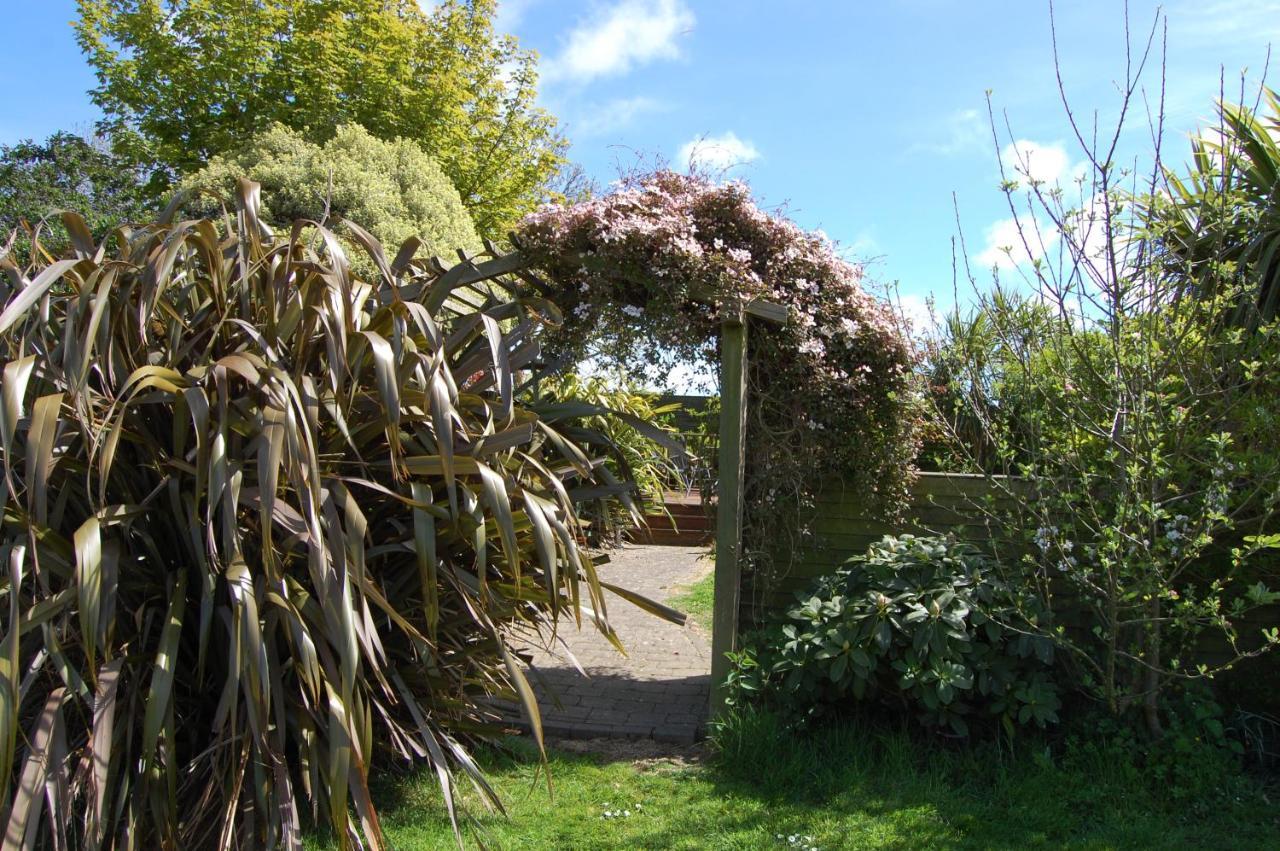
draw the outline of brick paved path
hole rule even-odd
[[[588,676],[583,677],[557,646],[555,653],[527,646],[534,659],[529,678],[537,693],[546,736],[574,738],[609,737],[644,738],[687,744],[701,737],[709,700],[710,676],[710,638],[691,622],[682,628],[653,616],[613,594],[605,592],[609,618],[629,654],[624,657],[585,620],[580,633],[571,621],[561,627],[561,637]],[[611,562],[600,567],[601,579],[662,602],[712,569],[704,548],[634,545],[610,552]]]

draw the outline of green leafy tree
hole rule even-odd
[[[481,243],[471,219],[451,182],[433,159],[407,138],[388,142],[375,138],[358,125],[343,125],[325,145],[310,144],[301,134],[277,124],[232,154],[216,156],[205,168],[185,179],[182,187],[206,193],[194,204],[203,213],[220,198],[233,198],[239,177],[248,177],[262,185],[263,217],[285,224],[300,219],[319,221],[346,218],[358,222],[385,244],[399,245],[414,235],[422,241],[421,252],[449,257],[456,248],[480,249]]]
[[[1019,293],[996,287],[986,303],[963,313],[959,307],[942,318],[937,334],[923,340],[924,356],[921,369],[933,414],[926,426],[926,436],[918,463],[924,468],[960,472],[979,472],[997,470],[1007,456],[1026,461],[1026,441],[1020,436],[1043,424],[1043,407],[1026,398],[1027,377],[1021,355],[1029,350],[1044,351],[1043,343],[1053,332],[1057,320],[1047,306]],[[999,421],[1001,435],[1013,440],[1012,445],[994,445],[993,421]]]
[[[29,231],[51,214],[63,210],[72,210],[82,214],[90,231],[99,238],[116,224],[141,217],[149,208],[142,186],[142,174],[109,152],[106,147],[72,133],[59,131],[42,142],[26,140],[11,146],[0,146],[0,236],[7,240],[10,233],[17,231],[16,244],[19,256],[25,256],[29,244]],[[47,224],[43,240],[47,248],[56,252],[62,244],[62,224],[56,219]]]
[[[1020,241],[1009,270],[1040,308],[986,292],[969,273],[983,322],[976,353],[995,353],[933,399],[946,403],[934,419],[968,469],[1011,474],[989,479],[997,498],[981,505],[997,535],[1001,564],[1037,584],[1062,626],[1075,616],[1081,629],[1062,629],[1056,636],[1081,685],[1116,715],[1138,711],[1151,734],[1162,734],[1171,688],[1211,676],[1280,646],[1280,633],[1264,607],[1280,599],[1267,585],[1280,492],[1280,409],[1276,362],[1280,352],[1280,325],[1251,313],[1247,324],[1222,323],[1222,317],[1251,302],[1246,278],[1218,273],[1191,291],[1182,266],[1170,265],[1167,247],[1151,239],[1147,214],[1157,197],[1171,193],[1157,148],[1150,163],[1127,166],[1117,155],[1128,107],[1136,106],[1143,64],[1127,69],[1118,121],[1107,131],[1081,127],[1067,111],[1085,167],[1073,189],[1036,180],[1025,161],[1002,167],[1003,186]],[[1194,222],[1187,242],[1210,246],[1211,218]],[[1206,256],[1206,269],[1225,271],[1233,260],[1221,246]],[[1161,121],[1163,103],[1152,112]]]
[[[314,143],[323,143],[345,124],[358,123],[381,139],[409,138],[422,145],[454,183],[483,234],[499,234],[542,200],[562,161],[564,143],[550,114],[536,106],[536,56],[492,29],[497,0],[446,0],[427,13],[413,0],[370,3],[363,0],[264,0],[247,4],[238,0],[78,0],[77,37],[100,81],[91,94],[124,152],[140,161],[162,165],[156,191],[175,176],[198,169],[215,156],[238,148],[261,127],[276,121],[292,128]]]

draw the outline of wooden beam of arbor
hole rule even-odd
[[[789,312],[786,306],[762,299],[752,299],[730,303],[723,308],[723,316],[736,316],[739,311],[777,324],[785,323],[789,317]],[[690,297],[693,301],[704,304],[716,304],[717,298],[711,291],[699,286],[690,287]]]
[[[725,682],[730,669],[729,654],[737,649],[738,616],[741,582],[740,548],[743,501],[743,465],[745,452],[747,324],[745,318],[725,319],[722,325],[720,374],[721,408],[719,432],[718,482],[712,637],[712,676],[711,711],[713,718],[724,708]]]
[[[433,258],[436,269],[442,270],[435,284],[450,290],[460,287],[488,280],[510,289],[510,285],[502,282],[498,276],[511,273],[523,268],[527,262],[519,252],[514,252],[496,256],[478,263],[473,259],[462,260],[454,266],[446,268],[437,258]]]
[[[788,320],[789,312],[785,306],[775,303],[760,299],[756,299],[746,303],[743,308],[747,314],[778,324],[783,324]]]
[[[438,258],[432,258],[434,270],[439,274],[435,284],[448,291],[486,281],[490,281],[510,290],[512,285],[501,280],[500,276],[513,274],[545,295],[552,289],[531,271],[514,234],[512,240],[517,249],[503,254],[491,240],[484,240],[485,250],[491,257],[480,262],[460,251],[460,262],[452,267],[445,267]],[[741,303],[740,308],[746,314],[778,324],[785,323],[789,314],[786,306],[763,299],[751,299]],[[714,303],[715,298],[710,291],[700,287],[693,287],[689,296],[695,301],[707,304]]]

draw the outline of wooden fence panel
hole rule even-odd
[[[764,588],[744,577],[741,618],[745,625],[758,624],[770,614],[793,603],[797,592],[818,576],[833,572],[849,558],[865,552],[867,548],[887,535],[912,534],[950,534],[986,550],[992,536],[985,517],[986,511],[1009,504],[1003,489],[1017,490],[1017,483],[1001,479],[995,486],[987,477],[963,474],[922,473],[910,489],[908,504],[901,520],[893,520],[867,508],[866,501],[837,482],[830,485],[815,497],[814,541],[797,551],[775,553],[775,563],[781,566],[781,573]]]
[[[801,591],[816,578],[834,572],[851,557],[865,552],[867,548],[887,535],[914,534],[920,535],[949,534],[990,554],[994,529],[989,523],[992,514],[1013,507],[1013,497],[1022,487],[1017,480],[1001,479],[994,486],[986,477],[960,474],[922,473],[912,487],[902,519],[894,521],[867,509],[864,499],[836,484],[821,492],[815,501],[814,542],[795,552],[777,552],[774,558],[783,570],[763,588],[745,575],[741,599],[740,622],[745,629],[759,625],[770,616],[793,604]],[[1280,688],[1256,689],[1258,675],[1273,679],[1280,673],[1280,656],[1273,654],[1232,671],[1223,684],[1229,694],[1248,692],[1241,704],[1280,713]],[[1258,646],[1260,629],[1280,624],[1280,607],[1270,606],[1252,612],[1238,627],[1247,647]],[[1222,664],[1229,654],[1225,642],[1219,637],[1202,641],[1197,652],[1198,660],[1210,665]],[[1280,559],[1266,558],[1252,571],[1274,589],[1280,576]],[[1088,615],[1067,605],[1060,616],[1068,628],[1085,628]],[[1269,699],[1261,699],[1254,692],[1264,693]]]

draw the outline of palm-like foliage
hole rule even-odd
[[[536,705],[505,635],[524,624],[548,634],[559,615],[586,616],[610,637],[602,588],[579,540],[571,490],[592,484],[595,461],[519,398],[518,373],[538,356],[538,326],[559,317],[553,304],[519,296],[472,306],[453,288],[482,277],[470,262],[443,273],[416,259],[413,239],[390,260],[371,236],[346,223],[381,272],[376,282],[356,279],[332,232],[301,223],[278,239],[259,221],[257,185],[242,181],[236,221],[160,221],[95,244],[76,215],[65,215],[75,256],[23,270],[4,260],[10,286],[0,321],[3,468],[0,609],[0,778],[8,803],[6,848],[32,842],[53,847],[298,847],[305,812],[343,838],[384,845],[366,782],[377,760],[422,758],[434,766],[452,813],[455,770],[497,803],[465,749],[467,739],[495,728],[484,697],[518,696],[538,730]]]
[[[1274,317],[1280,307],[1280,142],[1280,100],[1273,91],[1265,91],[1269,114],[1260,116],[1250,107],[1222,102],[1219,107],[1220,122],[1213,135],[1192,139],[1192,164],[1184,176],[1166,173],[1167,192],[1139,199],[1144,224],[1162,254],[1171,273],[1185,280],[1189,290],[1205,298],[1240,291],[1242,311],[1258,310],[1264,318]],[[1235,322],[1246,319],[1238,310]]]
[[[632,483],[646,510],[664,511],[663,490],[682,485],[681,473],[674,459],[685,455],[674,427],[660,423],[662,419],[680,409],[679,403],[660,404],[657,393],[646,392],[623,377],[608,378],[567,373],[539,382],[538,393],[551,410],[580,410],[586,416],[564,430],[567,436],[606,455],[609,462],[601,472],[604,477]],[[592,523],[592,541],[616,542],[625,530],[638,520],[642,508],[625,493],[617,500],[607,490],[604,497],[580,508],[581,516]]]

